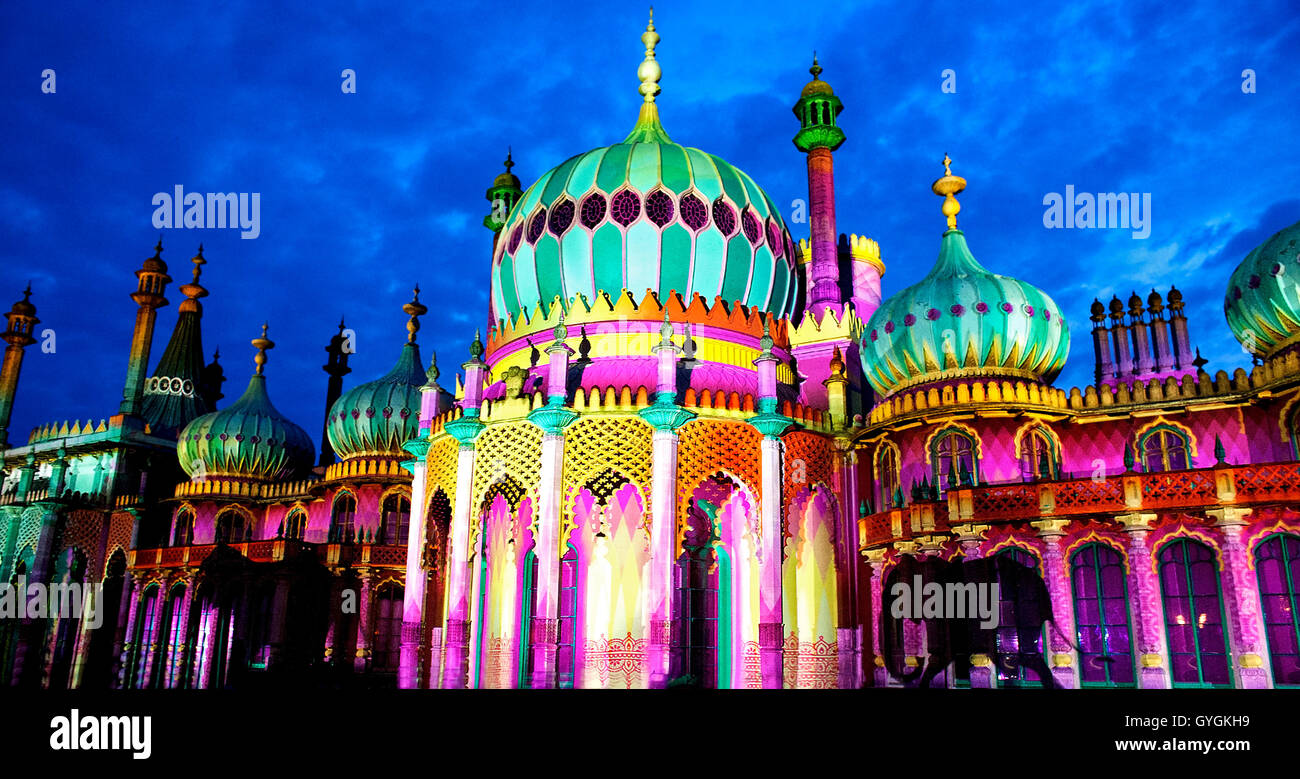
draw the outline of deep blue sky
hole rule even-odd
[[[112,415],[120,399],[134,314],[134,272],[154,247],[151,196],[181,183],[190,192],[261,192],[261,237],[242,241],[235,230],[168,230],[164,256],[176,281],[159,318],[153,361],[166,346],[196,244],[206,246],[204,348],[221,347],[228,403],[242,392],[253,366],[250,341],[265,318],[276,346],[267,369],[273,402],[318,440],[323,410],[322,350],[342,313],[359,336],[349,385],[386,372],[405,337],[402,305],[418,280],[431,307],[419,340],[438,349],[447,385],[486,309],[491,236],[479,223],[489,207],[483,195],[511,144],[524,186],[572,154],[622,140],[636,117],[645,7],[629,3],[406,3],[292,4],[231,0],[202,13],[175,2],[0,4],[0,305],[13,301],[30,278],[42,325],[57,332],[57,353],[28,349],[10,438],[18,443],[39,422]],[[1192,336],[1215,371],[1248,362],[1224,324],[1221,297],[1230,270],[1259,242],[1300,218],[1296,56],[1300,49],[1300,16],[1292,4],[1078,2],[971,9],[969,3],[661,2],[656,9],[662,79],[661,116],[674,141],[716,153],[750,173],[783,206],[806,194],[805,162],[790,141],[798,126],[790,109],[805,82],[813,48],[846,109],[839,119],[849,139],[836,154],[838,229],[878,238],[887,264],[886,296],[923,276],[937,253],[944,222],[930,187],[945,151],[969,183],[959,220],[974,253],[988,268],[1039,284],[1060,304],[1071,325],[1073,344],[1062,387],[1091,382],[1088,307],[1094,297],[1179,286],[1189,304]],[[1151,192],[1154,228],[1146,241],[1119,230],[1046,230],[1042,199],[1072,183],[1079,192]],[[339,88],[344,67],[356,70],[358,92],[347,96]],[[956,70],[957,94],[941,92],[941,70]],[[45,67],[57,72],[57,94],[39,90]],[[1257,94],[1243,94],[1241,72],[1257,73]]]

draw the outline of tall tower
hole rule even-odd
[[[178,288],[186,297],[178,306],[178,318],[170,339],[153,372],[145,384],[141,413],[155,434],[169,437],[178,432],[190,421],[215,409],[208,402],[203,390],[204,370],[201,330],[202,306],[199,299],[209,294],[200,282],[202,266],[206,264],[201,243],[193,259],[192,281]]]
[[[330,411],[342,393],[342,378],[352,371],[347,363],[350,350],[344,348],[349,339],[344,336],[345,324],[342,316],[338,328],[339,332],[331,338],[329,344],[325,347],[328,357],[323,369],[329,376],[325,406],[325,419],[319,460],[318,464],[323,467],[333,464],[335,460],[335,453],[328,437],[329,417]]]
[[[814,79],[803,88],[800,99],[792,109],[802,124],[793,141],[796,147],[807,155],[810,223],[810,259],[808,267],[808,310],[819,317],[828,307],[840,311],[842,300],[840,285],[834,194],[833,161],[832,154],[845,141],[845,134],[836,124],[836,117],[843,109],[841,101],[834,94],[830,85],[818,78],[822,70],[814,54],[813,66],[809,69]]]
[[[148,366],[157,309],[169,304],[164,296],[165,286],[173,280],[167,274],[167,266],[160,256],[162,249],[161,238],[155,248],[154,256],[145,260],[140,270],[136,271],[138,289],[130,296],[139,306],[136,317],[126,379],[119,413],[126,415],[139,415],[142,410],[146,370]]]
[[[0,336],[7,343],[0,372],[0,452],[8,445],[7,432],[12,410],[25,348],[36,342],[32,334],[35,326],[40,320],[36,318],[36,308],[29,300],[32,287],[28,284],[22,300],[15,302],[6,316],[7,328]]]
[[[496,177],[491,187],[486,190],[485,196],[492,206],[488,215],[484,217],[483,224],[494,233],[494,249],[507,217],[522,194],[520,180],[510,171],[514,165],[510,148],[504,164],[505,171]]]

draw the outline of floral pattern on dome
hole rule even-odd
[[[702,200],[692,193],[688,193],[681,198],[680,209],[682,221],[694,232],[698,232],[708,225],[709,219],[708,208]]]
[[[595,229],[605,219],[607,208],[607,202],[604,196],[599,193],[592,193],[583,200],[581,212],[581,221],[584,227],[590,230]]]
[[[550,232],[557,236],[562,236],[572,224],[575,213],[575,205],[573,200],[565,199],[553,206],[550,213],[549,226]]]
[[[646,197],[645,206],[646,214],[652,223],[662,228],[674,219],[675,209],[672,197],[662,190],[656,190]]]
[[[544,231],[546,222],[546,209],[539,209],[535,214],[529,224],[527,238],[529,244],[535,244]]]
[[[611,216],[614,221],[625,227],[637,220],[641,211],[641,202],[636,192],[629,190],[624,190],[617,193],[611,201]]]

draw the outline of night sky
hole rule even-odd
[[[319,442],[326,380],[323,349],[343,314],[358,336],[347,386],[379,376],[394,362],[405,337],[403,305],[417,281],[429,306],[419,343],[437,348],[446,387],[486,317],[491,235],[480,223],[490,206],[483,196],[511,145],[523,186],[574,154],[622,140],[636,119],[645,7],[629,3],[405,3],[293,4],[232,0],[201,15],[175,2],[0,3],[0,306],[16,300],[30,279],[41,325],[56,331],[56,352],[28,348],[10,431],[15,444],[41,422],[110,417],[120,402],[135,311],[133,273],[153,251],[155,192],[260,192],[261,235],[244,241],[237,230],[166,230],[162,241],[173,282],[158,322],[149,372],[167,344],[196,245],[205,245],[204,348],[221,348],[227,405],[242,392],[253,367],[251,341],[265,318],[276,345],[266,369],[272,401]],[[663,125],[676,142],[714,152],[749,173],[785,211],[806,193],[805,161],[790,141],[799,126],[792,112],[814,51],[845,108],[838,121],[849,138],[836,154],[838,229],[877,238],[887,265],[886,297],[919,279],[935,260],[945,223],[931,190],[946,151],[968,184],[959,221],[974,254],[988,269],[1031,281],[1052,295],[1071,324],[1072,355],[1058,386],[1082,386],[1093,380],[1088,310],[1093,298],[1180,287],[1188,304],[1191,334],[1214,372],[1249,364],[1223,322],[1226,277],[1251,248],[1300,217],[1298,130],[1300,16],[1289,2],[1206,3],[1073,3],[972,11],[967,3],[658,2],[656,6]],[[1150,192],[1154,214],[1149,238],[1138,240],[1127,230],[1049,230],[1043,226],[1044,196],[1069,185],[1079,192]],[[345,67],[356,71],[356,94],[340,91]],[[56,93],[42,93],[42,70],[56,71]],[[956,93],[941,91],[944,69],[956,71]],[[1255,71],[1256,93],[1241,90],[1246,68]]]

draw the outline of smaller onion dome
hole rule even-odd
[[[35,316],[36,312],[36,307],[30,302],[31,286],[29,282],[23,293],[23,299],[15,302],[11,308],[11,313],[16,315],[27,316]]]
[[[178,458],[183,469],[193,480],[218,479],[266,482],[291,478],[310,469],[314,459],[314,445],[304,430],[275,409],[268,396],[263,368],[267,360],[266,352],[275,345],[266,337],[267,327],[264,323],[261,337],[251,342],[259,350],[255,358],[256,369],[244,394],[234,403],[225,409],[198,417],[184,427],[178,437]]]
[[[418,318],[428,310],[418,299],[419,289],[417,285],[414,299],[402,309],[410,316],[407,327],[408,339],[392,369],[382,377],[356,386],[340,396],[331,408],[326,420],[326,433],[335,452],[344,460],[357,457],[383,457],[410,458],[401,445],[418,435],[422,395],[421,389],[428,379],[422,367],[419,349],[415,341],[419,326]]]
[[[934,192],[945,197],[943,209],[948,224],[935,265],[923,279],[885,300],[866,323],[861,342],[863,369],[874,390],[884,396],[906,387],[963,376],[995,376],[1049,382],[1061,371],[1069,351],[1069,331],[1057,305],[1046,293],[1029,283],[988,271],[974,258],[955,220],[960,207],[954,196],[964,189],[966,181],[950,173],[950,160],[945,156],[945,175],[932,186]]]
[[[1105,306],[1101,303],[1099,299],[1094,299],[1094,301],[1090,308],[1091,317],[1090,317],[1093,322],[1100,322],[1104,321],[1105,315]]]
[[[1148,296],[1147,300],[1148,308],[1155,310],[1159,310],[1163,308],[1163,299],[1159,292],[1153,288]]]
[[[1267,357],[1300,340],[1300,221],[1275,234],[1251,251],[1230,276],[1225,296],[1224,309],[1227,321],[1234,335],[1247,351],[1262,357]],[[1170,291],[1169,298],[1172,307],[1176,291]]]

